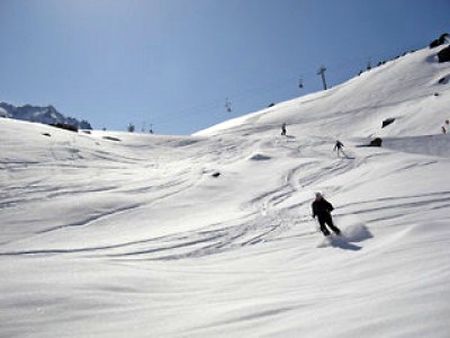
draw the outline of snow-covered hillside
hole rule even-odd
[[[449,255],[450,233],[450,136],[441,134],[441,126],[450,116],[450,83],[437,83],[442,78],[450,75],[450,63],[438,64],[434,57],[439,48],[422,50],[390,62],[330,90],[305,96],[216,126],[187,137],[146,135],[112,132],[77,133],[26,122],[0,119],[1,168],[0,217],[0,337],[444,337],[450,335],[450,264]],[[335,207],[334,218],[345,234],[342,239],[325,240],[311,216],[310,205],[316,191],[322,191]],[[344,143],[348,158],[338,158],[332,149],[337,137]],[[357,147],[375,137],[383,137],[383,147]],[[279,136],[281,123],[287,122],[287,137]],[[381,124],[385,118],[397,119],[382,130]]]
[[[448,63],[438,63],[436,55],[439,49],[424,49],[384,64],[329,90],[316,93],[271,107],[259,112],[228,121],[198,133],[198,135],[210,135],[219,132],[243,132],[248,128],[253,134],[256,125],[258,133],[272,127],[280,128],[280,121],[295,125],[291,130],[292,134],[309,134],[336,137],[405,136],[431,134],[439,133],[443,121],[449,118],[450,97],[443,95],[449,88],[450,71]],[[387,118],[396,118],[396,124],[381,130],[382,121]],[[443,84],[438,83],[440,79],[446,79]]]

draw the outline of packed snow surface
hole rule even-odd
[[[450,118],[450,85],[437,82],[450,73],[450,65],[436,63],[436,50],[423,49],[380,66],[330,90],[305,96],[213,127],[191,136],[162,136],[100,131],[77,133],[37,124],[0,118],[0,289],[0,337],[450,337],[450,313],[450,135],[439,134],[444,120]],[[321,191],[335,207],[334,218],[344,235],[324,238],[311,216],[310,205],[316,191]],[[339,157],[331,150],[337,137],[344,143],[345,157]],[[383,137],[383,147],[360,147],[375,137]],[[381,129],[383,119],[396,118],[393,124]],[[280,136],[282,122],[287,122],[287,137]]]

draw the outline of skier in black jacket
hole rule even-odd
[[[320,229],[325,236],[330,235],[330,232],[325,225],[326,223],[332,231],[338,235],[341,233],[340,229],[335,226],[332,219],[331,212],[334,209],[331,203],[326,200],[321,193],[317,192],[315,200],[312,204],[312,210],[313,214],[312,215],[314,219],[317,215],[320,226]]]
[[[282,136],[286,136],[287,132],[286,127],[286,123],[283,123],[281,127],[281,134]]]
[[[337,139],[334,147],[333,150],[337,152],[337,156],[340,157],[341,152],[344,156],[346,156],[343,150],[344,145],[343,144],[343,143],[338,140]]]

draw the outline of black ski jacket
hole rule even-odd
[[[338,150],[342,148],[343,147],[344,147],[343,143],[342,143],[339,141],[338,140],[335,144],[334,148],[332,149],[337,150]]]
[[[313,217],[319,216],[317,217],[321,218],[325,216],[328,216],[333,209],[334,211],[332,204],[323,198],[319,200],[315,200],[312,204],[312,207]]]

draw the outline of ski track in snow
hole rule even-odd
[[[2,152],[0,156],[0,266],[2,270],[0,305],[0,336],[67,337],[301,337],[449,336],[450,265],[448,261],[450,193],[450,182],[447,178],[450,165],[450,137],[438,135],[439,125],[448,115],[450,87],[436,83],[449,66],[433,64],[434,51],[426,49],[388,63],[332,89],[300,98],[212,127],[193,136],[162,136],[93,131],[91,135],[77,134],[37,124],[0,119]],[[344,236],[324,239],[309,209],[315,191],[322,191],[335,206],[334,219]],[[343,140],[348,158],[338,158],[332,150],[336,138]],[[358,147],[376,135],[384,138],[383,148]],[[277,136],[282,122],[288,122],[288,137]],[[381,121],[387,117],[397,118],[393,124],[381,130]]]

